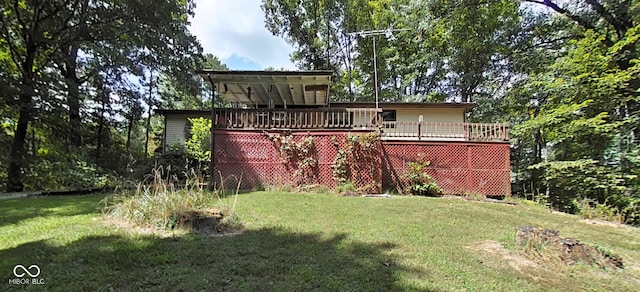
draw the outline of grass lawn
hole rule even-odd
[[[237,211],[248,227],[243,234],[231,236],[209,237],[193,234],[177,234],[167,237],[139,234],[105,225],[98,203],[104,196],[25,198],[0,201],[0,291],[16,289],[73,291],[80,290],[187,290],[258,290],[289,291],[323,290],[342,291],[356,290],[483,291],[531,291],[550,290],[637,291],[640,286],[640,228],[586,223],[575,216],[553,213],[541,207],[522,204],[515,206],[450,199],[415,197],[372,198],[342,197],[332,195],[255,192],[239,195]],[[515,226],[531,224],[560,230],[560,235],[596,245],[623,257],[625,270],[604,270],[584,265],[569,267],[518,262],[516,257],[499,246],[514,250]],[[15,278],[12,271],[17,264],[40,266],[44,285],[8,285],[8,279]]]

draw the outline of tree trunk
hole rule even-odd
[[[542,134],[540,129],[536,129],[534,133],[534,155],[533,164],[539,164],[542,160]],[[531,175],[532,182],[532,193],[539,195],[541,192],[540,186],[541,176],[541,170],[538,168],[532,170],[532,177]]]
[[[102,143],[102,139],[104,127],[104,116],[106,109],[106,94],[102,89],[99,94],[100,95],[101,103],[101,108],[99,116],[99,123],[97,132],[96,161],[97,162],[99,162],[100,157],[101,153]]]
[[[146,124],[146,128],[145,147],[145,157],[148,157],[149,153],[148,152],[149,145],[150,129],[151,114],[152,114],[151,110],[151,106],[149,106],[147,119]]]
[[[35,59],[35,54],[31,47],[27,47],[27,52],[25,60],[22,64],[21,69],[22,74],[21,91],[19,98],[19,113],[18,120],[14,134],[14,138],[11,144],[9,158],[9,163],[7,171],[7,181],[6,190],[9,192],[19,192],[24,190],[24,185],[22,181],[22,168],[24,163],[26,138],[28,133],[28,125],[31,119],[32,110],[33,95],[35,91],[35,74],[33,71],[33,67]]]
[[[69,124],[70,126],[69,139],[73,146],[78,147],[82,145],[81,133],[80,128],[81,128],[80,105],[80,92],[79,88],[81,83],[76,73],[77,64],[78,46],[74,44],[70,47],[69,51],[63,72],[68,91],[67,102],[69,110]]]
[[[130,145],[131,137],[133,126],[134,120],[134,116],[132,115],[129,121],[127,129],[127,130],[126,149],[128,154],[130,151]]]
[[[150,126],[152,110],[153,102],[153,97],[152,93],[153,89],[153,73],[152,71],[150,75],[149,92],[149,98],[147,103],[148,105],[148,111],[146,124],[146,128],[145,149],[145,157],[148,157],[149,135],[150,137]]]
[[[24,185],[22,181],[22,167],[24,162],[25,150],[25,145],[29,121],[30,121],[32,96],[28,94],[20,94],[20,103],[21,105],[19,113],[18,121],[11,146],[9,157],[9,164],[7,172],[7,181],[6,192],[20,192],[24,190]]]
[[[37,155],[37,148],[36,139],[35,128],[34,130],[32,126],[31,133],[31,147],[32,153],[31,153],[33,157],[36,157]]]

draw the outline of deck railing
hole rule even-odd
[[[340,129],[365,128],[375,127],[377,124],[378,113],[382,110],[367,108],[324,108],[322,109],[217,109],[213,112],[215,113],[213,128],[220,128],[249,129],[269,129],[273,128],[296,129]]]
[[[476,141],[509,141],[509,126],[505,124],[473,123],[449,123],[427,122],[382,122],[383,137],[390,139],[401,139],[416,140],[436,138],[441,139]]]
[[[471,123],[408,122],[381,122],[381,109],[363,108],[333,108],[311,109],[245,109],[230,108],[226,109],[214,109],[213,128],[236,129],[341,129],[347,130],[352,129],[381,129],[383,138],[388,139],[417,140],[437,139],[475,141],[509,141],[509,126],[505,124]]]

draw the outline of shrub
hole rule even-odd
[[[25,170],[25,188],[31,190],[75,190],[93,188],[98,187],[98,188],[106,186],[110,176],[93,163],[87,162],[86,158],[81,155],[70,155],[67,157],[53,157],[46,155],[32,162]]]
[[[442,196],[442,190],[436,183],[435,179],[430,176],[426,171],[430,163],[422,153],[416,161],[407,163],[407,169],[404,174],[404,178],[409,182],[409,191],[412,195],[435,196]]]
[[[635,226],[640,226],[640,199],[637,194],[635,197],[630,194],[624,194],[622,195],[617,195],[611,196],[606,200],[606,204],[616,209],[621,217],[621,220],[623,223]]]
[[[616,217],[613,221],[620,221],[632,225],[640,225],[640,196],[638,196],[639,185],[637,169],[640,164],[636,160],[629,160],[630,167],[625,173],[617,168],[606,165],[594,160],[558,161],[541,163],[529,168],[543,170],[545,182],[549,189],[551,195],[548,199],[552,207],[570,213],[579,213],[584,216],[593,216],[605,219]]]
[[[185,142],[186,152],[190,158],[199,162],[199,169],[206,169],[211,161],[211,130],[212,124],[211,120],[201,117],[199,118],[189,118],[189,122],[191,123],[191,127],[190,131],[191,137]]]
[[[574,200],[574,204],[581,218],[588,219],[599,219],[619,223],[624,223],[624,217],[618,208],[607,204],[601,204],[596,201],[589,199],[580,200]]]

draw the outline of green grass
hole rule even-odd
[[[106,226],[98,204],[104,196],[11,199],[0,201],[0,292],[21,287],[6,284],[16,264],[40,266],[45,285],[22,287],[33,290],[159,290],[270,290],[275,291],[338,290],[525,291],[556,290],[633,291],[640,287],[640,229],[589,224],[574,216],[553,213],[540,207],[523,204],[514,206],[451,199],[418,197],[367,198],[327,195],[256,192],[239,195],[236,213],[246,222],[247,230],[240,235],[217,237],[186,234],[164,237],[138,234]],[[513,251],[516,225],[531,224],[560,230],[561,235],[597,245],[622,257],[627,268],[623,270],[604,270],[582,265],[571,267],[542,267],[520,270],[512,268],[505,257],[476,248],[484,241],[497,241]]]

